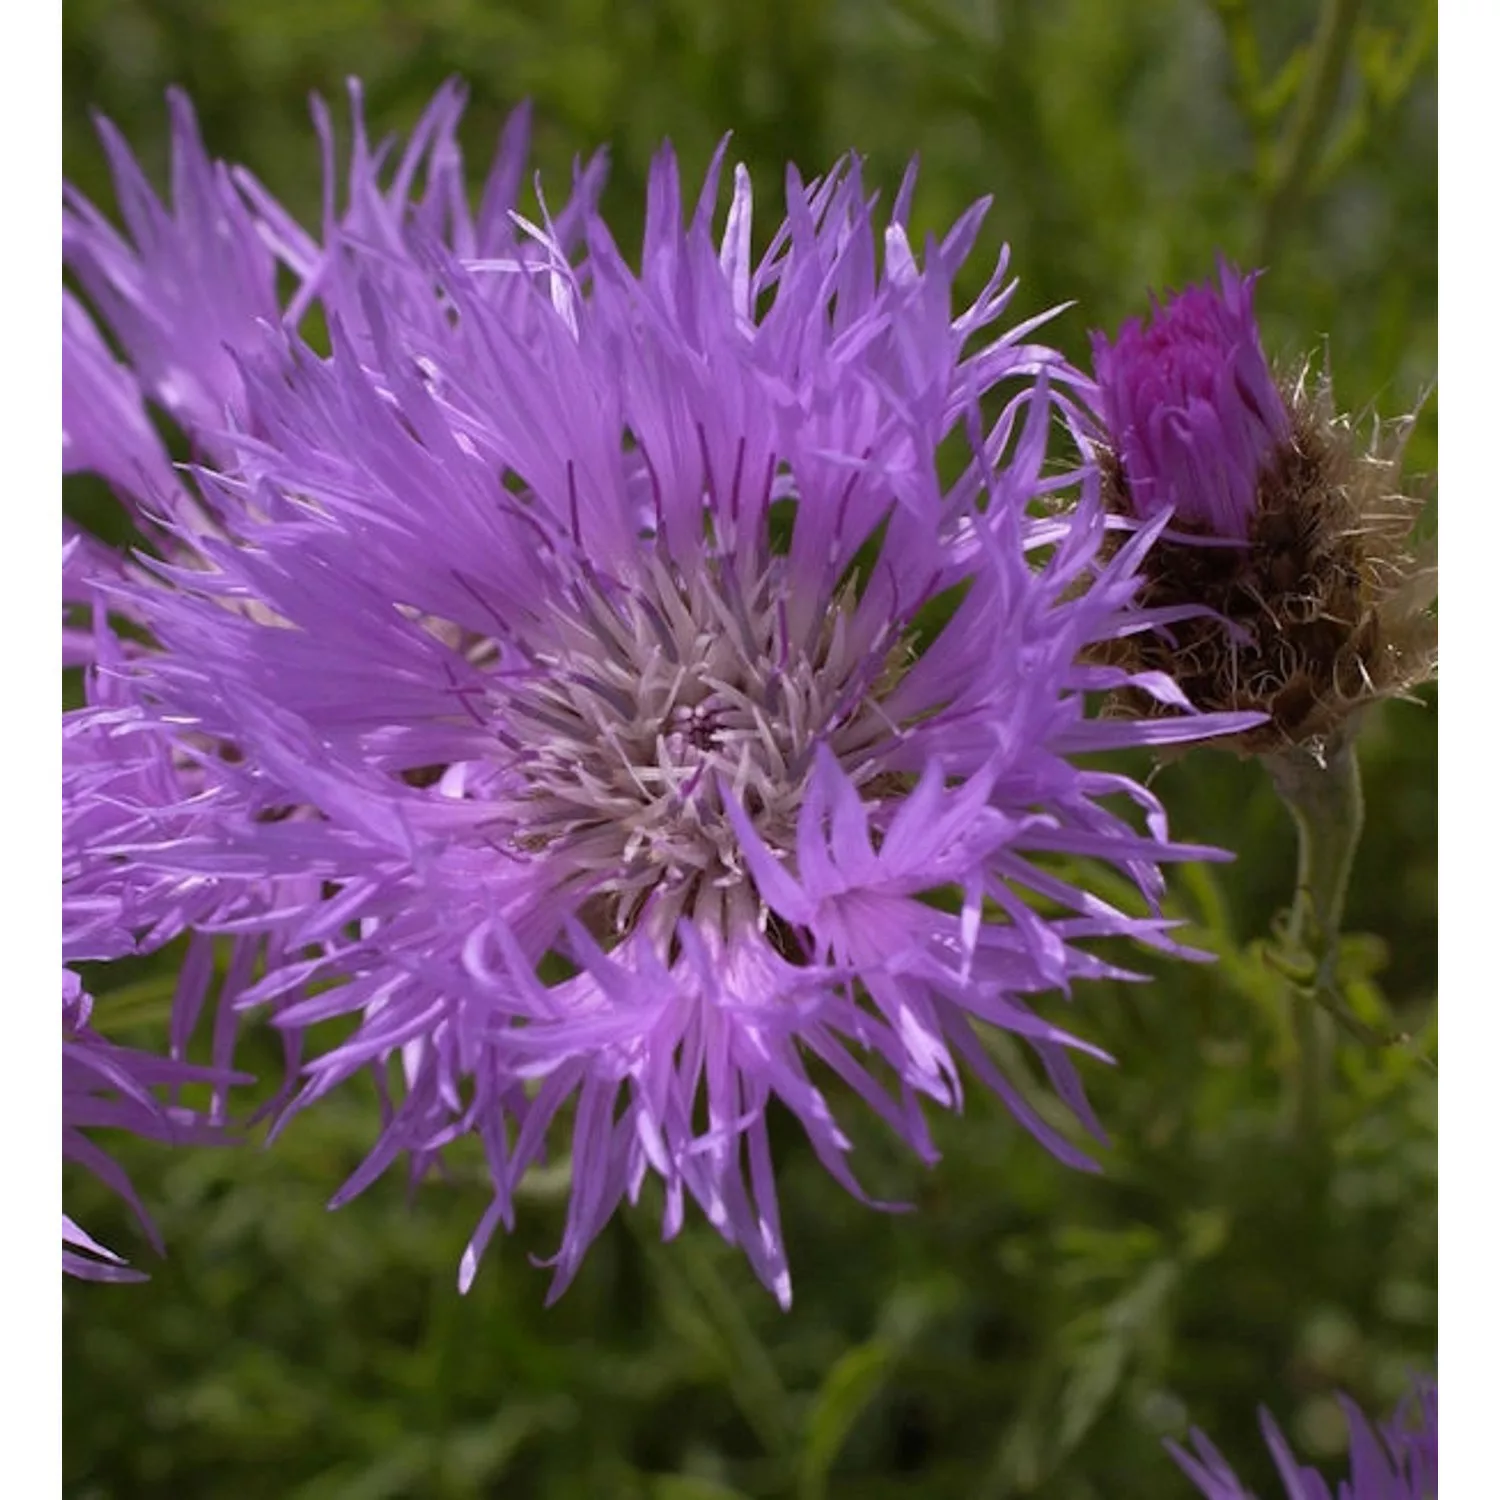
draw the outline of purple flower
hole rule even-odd
[[[1113,343],[1099,332],[1091,337],[1100,411],[1134,513],[1145,520],[1170,508],[1179,524],[1242,541],[1248,538],[1262,473],[1291,432],[1289,414],[1262,352],[1252,306],[1254,276],[1242,277],[1221,259],[1218,289],[1208,283],[1169,295],[1163,305],[1154,303],[1151,320],[1127,319]]]
[[[173,878],[261,881],[277,945],[239,1003],[266,1003],[292,1037],[333,1016],[358,1026],[307,1063],[298,1109],[369,1067],[386,1102],[376,1147],[334,1201],[345,1201],[403,1154],[418,1175],[460,1134],[483,1142],[495,1196],[462,1261],[466,1288],[521,1179],[560,1135],[571,1140],[572,1190],[554,1296],[618,1205],[657,1179],[669,1236],[692,1199],[784,1303],[791,1298],[765,1113],[778,1099],[836,1180],[862,1197],[825,1082],[836,1077],[927,1161],[936,1159],[922,1106],[960,1107],[966,1072],[1001,1095],[1026,1129],[1073,1166],[1089,1159],[1039,1114],[985,1037],[1003,1031],[1030,1050],[1065,1105],[1098,1136],[1072,1056],[1099,1052],[1033,1010],[1032,997],[1117,971],[1081,943],[1118,934],[1178,954],[1159,909],[1161,862],[1213,853],[1169,841],[1160,804],[1127,777],[1074,765],[1073,755],[1240,730],[1251,717],[1194,715],[1168,678],[1084,664],[1085,651],[1141,624],[1128,610],[1156,524],[1108,555],[1097,471],[1049,462],[1048,431],[1083,379],[1021,327],[999,328],[1011,294],[1004,258],[975,303],[954,316],[951,284],[980,227],[981,205],[917,257],[906,236],[911,177],[881,225],[853,162],[808,186],[789,172],[787,217],[755,260],[749,175],[737,168],[724,231],[713,232],[719,161],[685,222],[675,161],[665,153],[651,171],[641,271],[632,270],[593,211],[589,174],[566,212],[529,225],[482,211],[437,222],[402,187],[355,194],[364,232],[301,238],[262,192],[255,209],[330,315],[332,354],[320,358],[285,326],[236,351],[237,420],[196,480],[229,534],[181,539],[196,561],[99,587],[146,622],[154,644],[120,665],[120,688],[161,728],[198,749],[217,795],[249,812],[151,855]],[[1141,891],[1148,915],[1126,914],[1072,883],[1058,857],[1116,865]],[[1087,695],[1133,685],[1178,711],[1150,724],[1089,718]],[[1031,521],[1030,501],[1069,487],[1079,498],[1067,519]],[[196,916],[198,931],[255,931],[255,916]],[[938,450],[958,443],[970,455],[951,484],[939,477]]]
[[[1299,1464],[1269,1412],[1262,1407],[1259,1421],[1283,1484],[1287,1500],[1436,1500],[1438,1468],[1437,1385],[1435,1379],[1420,1379],[1389,1422],[1374,1427],[1348,1397],[1340,1397],[1350,1433],[1350,1474],[1333,1489],[1316,1469]],[[1208,1500],[1255,1500],[1252,1494],[1243,1487],[1222,1455],[1200,1431],[1192,1430],[1192,1454],[1171,1441],[1165,1444],[1178,1464]]]

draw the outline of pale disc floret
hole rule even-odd
[[[643,920],[664,951],[674,947],[677,923],[684,918],[723,935],[746,923],[765,931],[770,913],[757,897],[723,801],[732,796],[770,847],[792,852],[803,790],[817,744],[832,751],[857,787],[871,787],[893,730],[879,696],[897,677],[904,648],[888,622],[866,640],[851,611],[853,588],[799,640],[791,638],[778,558],[746,585],[733,563],[718,559],[690,578],[654,557],[639,583],[625,590],[576,585],[570,608],[556,606],[545,641],[532,645],[532,670],[502,694],[497,721],[519,783],[511,847],[561,860],[588,874],[603,937],[616,941]]]

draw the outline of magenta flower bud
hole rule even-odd
[[[1221,259],[1219,290],[1208,284],[1192,286],[1154,306],[1151,321],[1127,320],[1113,344],[1099,332],[1091,338],[1100,406],[1120,468],[1130,508],[1144,521],[1170,506],[1179,526],[1239,540],[1248,539],[1261,478],[1291,434],[1291,419],[1262,352],[1251,304],[1255,275],[1243,277]]]

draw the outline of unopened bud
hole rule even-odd
[[[1109,658],[1136,671],[1166,671],[1199,709],[1264,711],[1267,723],[1225,744],[1258,755],[1299,745],[1314,752],[1348,732],[1358,709],[1429,679],[1436,671],[1436,558],[1413,544],[1412,531],[1423,501],[1400,492],[1400,461],[1414,418],[1378,425],[1368,445],[1334,409],[1330,381],[1305,367],[1294,382],[1277,382],[1262,352],[1251,306],[1253,281],[1221,261],[1219,285],[1193,286],[1155,306],[1150,324],[1128,321],[1114,341],[1095,335],[1094,360],[1104,438],[1099,457],[1111,510],[1144,521],[1171,507],[1169,530],[1147,556],[1139,607],[1152,613],[1201,606],[1205,613],[1122,638]],[[1131,702],[1126,711],[1151,712],[1148,704]]]

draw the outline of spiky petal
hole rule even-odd
[[[1333,1490],[1317,1470],[1298,1462],[1269,1411],[1262,1407],[1259,1422],[1283,1484],[1287,1500],[1436,1500],[1438,1489],[1438,1407],[1436,1379],[1418,1380],[1389,1422],[1374,1425],[1349,1398],[1339,1397],[1349,1428],[1350,1472]],[[1255,1500],[1236,1477],[1230,1465],[1203,1433],[1191,1432],[1192,1453],[1171,1441],[1165,1446],[1207,1500]]]
[[[62,1158],[85,1167],[128,1204],[157,1254],[165,1253],[160,1235],[124,1170],[89,1134],[96,1129],[122,1131],[167,1145],[218,1144],[224,1140],[223,1128],[197,1111],[170,1102],[164,1095],[198,1083],[222,1087],[242,1078],[219,1069],[197,1066],[107,1041],[90,1023],[94,1003],[73,971],[62,971]],[[65,1213],[62,1224],[62,1267],[66,1273],[90,1280],[129,1281],[146,1279]]]

